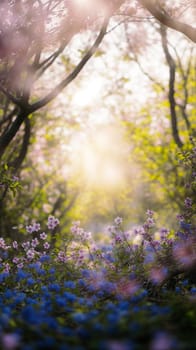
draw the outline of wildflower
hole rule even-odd
[[[152,268],[150,272],[150,277],[153,283],[158,284],[162,282],[165,278],[167,275],[167,269],[164,267],[159,267],[161,268],[157,267],[158,268],[154,267],[156,268]]]
[[[20,339],[18,334],[10,333],[6,333],[8,334],[3,334],[1,338],[1,344],[2,342],[3,349],[8,350],[14,350],[18,348],[19,346]]]
[[[38,232],[40,229],[40,224],[39,223],[35,223],[34,222],[33,227],[34,232]]]
[[[31,286],[32,285],[36,283],[34,279],[31,277],[30,276],[27,280],[27,285]]]
[[[39,242],[37,238],[36,238],[31,241],[31,245],[34,249],[39,243]]]
[[[148,217],[147,219],[147,223],[148,227],[153,227],[155,224],[154,219],[152,217]]]
[[[57,258],[57,261],[62,262],[66,262],[67,260],[67,258],[64,251],[59,251]]]
[[[48,218],[47,226],[49,229],[53,229],[59,224],[59,220],[53,216],[51,214]]]
[[[146,214],[148,217],[153,217],[154,215],[154,211],[150,210],[148,210],[147,209]]]
[[[116,231],[116,227],[114,226],[108,226],[107,231],[110,233],[115,233]]]
[[[114,221],[115,225],[119,226],[120,225],[121,225],[123,220],[122,219],[121,217],[116,217]]]
[[[0,238],[0,248],[5,249],[6,243],[5,245],[5,240],[2,238]]]
[[[30,242],[28,240],[27,242],[23,242],[22,245],[22,247],[25,249],[23,250],[27,250],[30,246]]]
[[[19,177],[18,177],[14,175],[12,178],[12,181],[19,181]]]
[[[18,269],[22,269],[24,265],[24,263],[22,262],[18,264],[17,267]]]
[[[29,249],[26,253],[28,259],[33,259],[35,255],[35,253],[34,249]]]
[[[18,257],[14,257],[12,261],[13,263],[18,264],[20,260]]]
[[[33,233],[34,231],[34,227],[31,225],[27,226],[26,227],[26,231],[29,233]]]
[[[167,333],[162,331],[157,333],[156,333],[154,338],[151,344],[150,350],[170,350],[174,349],[174,343],[175,343],[173,338]]]
[[[166,228],[161,228],[160,231],[160,239],[163,240],[165,239],[169,232]]]
[[[48,286],[50,291],[60,292],[58,291],[60,291],[60,285],[56,283],[52,283],[54,284],[51,284]]]
[[[76,233],[78,228],[80,225],[80,221],[76,221],[74,222],[73,223],[71,228],[71,232],[73,233]]]
[[[18,248],[18,244],[17,241],[13,241],[12,245],[14,249],[17,249]]]
[[[187,197],[184,202],[186,208],[191,208],[192,204],[192,199],[188,197]]]
[[[45,232],[41,232],[43,233],[40,233],[40,237],[43,241],[44,240],[47,238],[47,234]]]
[[[76,283],[73,281],[66,281],[65,283],[64,281],[64,286],[65,288],[74,289],[76,287]]]
[[[45,249],[49,249],[50,248],[50,244],[47,242],[45,242],[43,246],[44,246]]]
[[[10,269],[10,267],[9,263],[5,263],[3,264],[4,268],[3,272],[5,273],[9,273]]]
[[[80,312],[75,312],[72,316],[74,320],[75,321],[79,323],[82,323],[86,321],[87,317],[84,313]]]
[[[173,253],[174,257],[178,262],[187,266],[192,266],[195,262],[195,256],[194,245],[192,241],[191,240],[186,242],[185,241],[177,243],[174,247],[173,249]]]
[[[179,222],[184,221],[184,216],[180,214],[179,215],[178,213],[176,217]]]
[[[118,282],[117,283],[116,287],[117,289],[117,294],[119,297],[126,298],[132,296],[138,291],[139,287],[138,283],[137,281],[133,279],[134,280],[127,280],[123,278]]]

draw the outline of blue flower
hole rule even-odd
[[[73,320],[79,323],[82,323],[86,321],[87,319],[87,314],[85,314],[81,312],[77,312],[72,315]]]
[[[27,285],[31,286],[32,285],[36,283],[36,281],[31,277],[27,279]]]
[[[1,273],[0,274],[0,283],[4,282],[4,281],[8,276],[9,278],[9,273],[5,272]]]
[[[55,299],[56,304],[60,307],[64,307],[66,304],[66,299],[63,297],[57,296]]]
[[[64,281],[64,286],[65,288],[74,289],[76,287],[76,283],[72,281],[66,281],[65,283]]]
[[[192,287],[190,290],[191,294],[196,294],[196,287]]]
[[[8,289],[4,292],[4,295],[6,299],[10,299],[14,296],[14,292],[12,290]]]
[[[39,260],[41,261],[39,262],[47,262],[52,258],[48,255],[45,255],[41,256]]]
[[[50,284],[48,288],[49,288],[50,291],[59,292],[61,288],[59,284],[55,283],[51,284]]]
[[[40,318],[34,308],[30,305],[29,305],[25,307],[24,307],[22,311],[21,312],[22,318],[27,322],[31,324],[35,324],[33,325],[39,324],[41,320],[40,319]]]
[[[26,296],[25,293],[21,292],[19,293],[17,293],[15,298],[14,299],[15,303],[19,304],[23,302],[24,301]]]
[[[66,298],[68,302],[75,302],[77,299],[76,295],[67,291],[63,293],[63,297]]]
[[[17,272],[16,279],[17,282],[22,280],[23,279],[27,278],[29,275],[28,273],[21,269],[20,268]]]

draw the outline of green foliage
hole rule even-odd
[[[11,191],[14,196],[16,196],[17,190],[21,189],[21,185],[18,177],[14,175],[14,169],[8,167],[8,165],[4,163],[5,164],[1,164],[0,169],[0,186],[2,195],[2,199],[4,196],[6,191]]]

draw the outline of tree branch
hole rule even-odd
[[[169,51],[168,46],[166,29],[162,24],[160,28],[161,40],[163,49],[169,68],[169,88],[168,97],[170,105],[171,124],[172,128],[172,132],[174,140],[178,147],[180,148],[184,145],[183,144],[179,136],[178,126],[177,119],[176,109],[175,90],[175,84],[176,66],[175,62]]]
[[[145,8],[162,24],[170,28],[182,33],[186,36],[192,41],[196,43],[196,28],[193,27],[187,24],[181,22],[174,18],[171,18],[161,7],[158,3],[157,1],[151,0],[138,0],[139,3]]]
[[[19,154],[9,165],[15,169],[15,170],[19,169],[25,158],[27,153],[30,142],[31,130],[31,126],[30,119],[28,118],[26,118],[24,122],[25,125],[23,139],[21,147]]]
[[[75,79],[85,65],[95,52],[99,45],[103,39],[106,33],[107,26],[109,21],[109,18],[105,18],[104,21],[103,25],[99,34],[97,38],[92,46],[87,52],[84,56],[79,63],[71,73],[54,88],[50,93],[40,100],[34,103],[30,106],[30,111],[31,113],[43,107],[49,103],[58,96],[58,95],[69,83]]]

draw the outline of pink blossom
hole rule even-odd
[[[178,243],[178,244],[174,246],[173,253],[174,257],[178,262],[187,266],[189,266],[193,265],[196,260],[195,255],[194,246],[194,242],[190,241],[183,243]]]
[[[167,275],[167,269],[164,267],[154,267],[156,268],[152,268],[150,272],[150,277],[152,281],[153,282],[157,284],[162,282],[165,278]]]
[[[134,280],[130,280],[121,279],[117,284],[117,293],[123,297],[126,298],[136,293],[139,288],[138,282]]]

